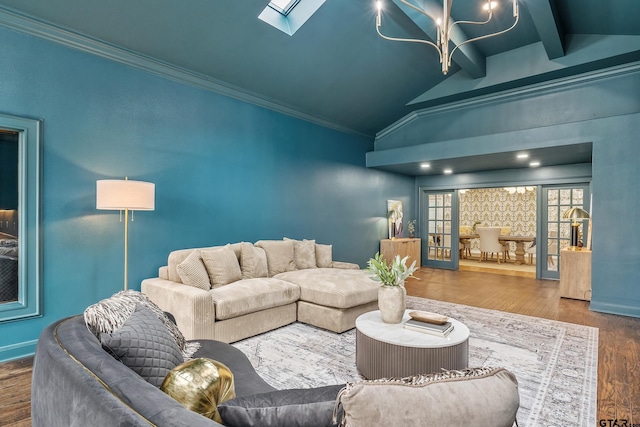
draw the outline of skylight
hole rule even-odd
[[[299,2],[301,0],[273,0],[267,5],[286,17],[291,11]]]
[[[271,0],[259,16],[258,18],[277,29],[291,36],[315,13],[326,0]]]

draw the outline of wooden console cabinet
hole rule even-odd
[[[585,250],[575,251],[563,249],[560,255],[560,296],[566,298],[591,301],[591,250]]]
[[[399,238],[395,239],[384,239],[380,241],[380,253],[386,260],[391,261],[397,254],[402,258],[409,256],[407,264],[410,265],[415,259],[417,267],[420,267],[421,261],[421,239],[417,238]]]

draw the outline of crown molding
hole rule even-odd
[[[259,95],[205,75],[193,72],[188,70],[117,46],[91,37],[83,35],[27,15],[4,6],[0,6],[0,26],[38,37],[59,44],[129,66],[145,71],[164,78],[216,93],[293,117],[341,132],[370,138],[371,136],[347,127],[301,112],[290,106],[263,97]]]

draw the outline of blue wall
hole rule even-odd
[[[638,170],[640,151],[640,64],[634,63],[626,66],[535,87],[418,112],[379,135],[375,143],[376,151],[368,153],[368,163],[380,166],[420,161],[426,155],[431,159],[457,157],[592,142],[593,158],[591,168],[579,165],[561,168],[543,168],[528,172],[500,171],[483,174],[469,174],[447,177],[425,177],[416,180],[416,195],[418,187],[445,188],[461,188],[480,184],[510,182],[514,184],[566,182],[588,182],[590,174],[593,199],[591,213],[593,226],[592,239],[592,310],[640,317],[640,248],[634,244],[640,225],[640,217],[634,214],[640,207],[640,174]]]
[[[127,177],[156,183],[156,211],[136,213],[130,228],[129,287],[139,289],[141,279],[157,275],[157,268],[164,264],[171,249],[264,239],[307,238],[333,245],[334,259],[364,264],[379,248],[379,239],[386,237],[386,199],[404,199],[406,212],[412,212],[413,178],[365,168],[365,153],[374,147],[370,139],[349,135],[174,81],[28,35],[0,28],[0,113],[44,119],[43,152],[43,317],[0,324],[0,361],[30,354],[42,329],[59,318],[83,312],[85,307],[122,289],[123,226],[116,213],[95,210],[95,180]]]

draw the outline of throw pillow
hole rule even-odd
[[[235,397],[234,380],[233,375],[229,368],[220,362],[204,358],[197,358],[184,363],[172,369],[161,384],[160,389],[176,400],[186,408],[221,423],[221,419],[217,409],[217,405]]]
[[[283,390],[235,398],[219,405],[218,410],[226,427],[268,427],[285,426],[289,427],[302,426],[327,427],[334,426],[333,419],[333,414],[336,397],[343,386],[339,385],[320,387],[319,388]]]
[[[284,240],[291,240],[294,244],[294,260],[296,269],[302,269],[317,268],[316,261],[316,250],[315,248],[316,244],[315,240],[306,240],[298,241],[300,240],[289,239],[285,237]]]
[[[210,290],[211,285],[208,273],[202,261],[200,250],[194,250],[187,258],[176,266],[176,270],[183,284],[193,286],[205,290]]]
[[[209,276],[212,288],[223,286],[241,279],[242,275],[238,259],[235,253],[231,248],[229,244],[225,246],[201,251],[201,254],[204,264]]]
[[[261,240],[255,243],[255,246],[263,248],[266,253],[269,277],[272,277],[280,273],[295,270],[294,251],[294,245],[292,241]]]
[[[315,244],[316,259],[316,263],[318,268],[332,268],[332,245]]]
[[[141,305],[136,305],[135,310],[121,327],[112,333],[104,333],[99,336],[103,348],[118,360],[155,386],[159,387],[169,372],[178,365],[184,361],[180,349],[174,339],[160,320],[147,308]]]
[[[181,350],[185,360],[190,359],[193,354],[200,348],[200,344],[196,342],[187,342],[175,323],[154,303],[144,294],[138,291],[132,290],[125,290],[117,293],[110,297],[88,307],[84,312],[84,316],[85,322],[89,330],[99,339],[101,333],[111,333],[121,327],[133,312],[137,304],[143,305],[154,313],[158,319],[162,322],[173,337]]]
[[[335,404],[342,403],[344,422],[351,427],[369,427],[373,425],[400,425],[404,426],[453,425],[465,426],[470,425],[504,427],[512,427],[519,407],[519,398],[517,380],[512,373],[502,368],[477,368],[461,371],[447,371],[439,373],[402,378],[373,380],[349,383],[340,393]]]
[[[244,242],[243,241],[241,249],[241,264],[242,278],[247,279],[264,277],[268,277],[268,267],[266,254],[265,250],[250,243]]]

